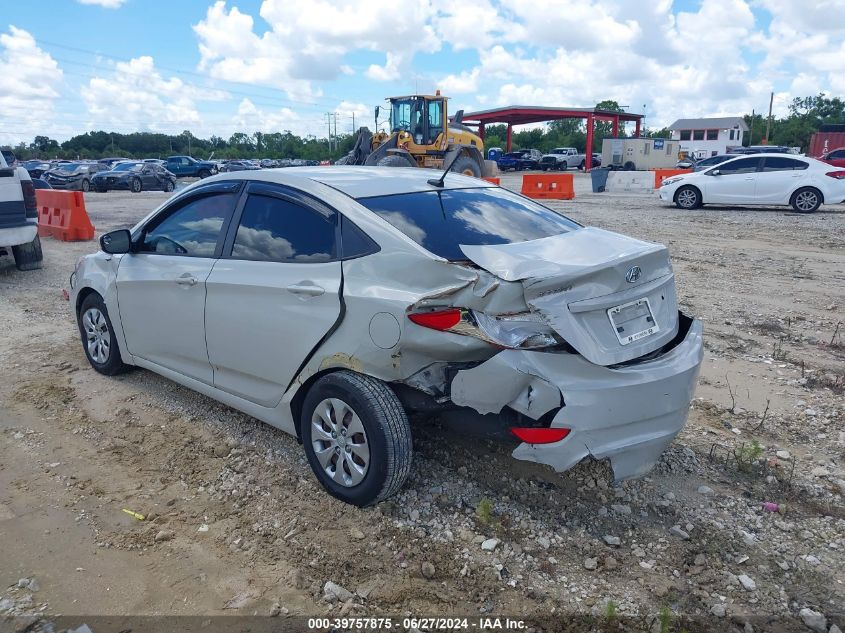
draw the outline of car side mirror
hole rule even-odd
[[[122,229],[109,232],[101,236],[100,241],[101,250],[109,254],[124,254],[130,252],[132,244],[130,231],[126,229]]]

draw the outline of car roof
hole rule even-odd
[[[259,180],[293,186],[304,184],[303,181],[313,181],[333,188],[353,198],[361,198],[448,189],[494,187],[490,182],[453,173],[447,174],[442,189],[429,184],[427,180],[439,178],[442,172],[434,169],[351,166],[313,166],[255,171],[239,177],[245,179]],[[222,179],[238,177],[236,174],[226,174],[214,178]]]

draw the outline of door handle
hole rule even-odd
[[[754,180],[754,177],[753,176],[749,176],[744,179],[746,180]]]
[[[286,290],[294,294],[313,296],[319,296],[325,293],[325,289],[312,283],[307,281],[304,281],[297,284],[294,284],[286,287]]]
[[[186,273],[175,279],[175,282],[180,285],[194,286],[198,283],[197,279],[189,273]]]

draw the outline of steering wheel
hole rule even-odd
[[[398,123],[398,127],[409,129],[410,129],[410,122],[407,120],[400,120]]]
[[[153,242],[154,252],[168,254],[187,254],[188,251],[179,243],[165,236],[158,236]]]

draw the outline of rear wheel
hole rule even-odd
[[[26,271],[38,269],[42,268],[43,255],[40,241],[40,237],[36,235],[32,242],[16,246],[12,246],[12,252],[17,269],[21,271]]]
[[[790,204],[796,212],[803,213],[811,213],[816,211],[822,204],[822,195],[818,190],[810,187],[806,187],[798,190],[791,196]]]
[[[460,173],[463,175],[479,178],[481,177],[481,169],[478,163],[470,157],[465,155],[459,157],[454,163],[451,168],[452,172]]]
[[[114,375],[125,371],[129,368],[122,361],[115,334],[103,299],[97,293],[91,293],[83,301],[78,314],[78,323],[84,351],[92,367],[98,372],[105,375]]]
[[[582,160],[577,168],[582,171],[585,169],[585,162],[586,161]]]
[[[334,497],[359,507],[379,502],[398,492],[410,472],[412,453],[410,428],[406,414],[395,394],[386,384],[372,377],[344,370],[331,373],[321,378],[309,389],[303,404],[300,423],[301,437],[309,463],[322,486]]]
[[[632,171],[636,170],[636,168],[635,163],[631,161],[628,161],[624,163],[623,169],[626,171]]]
[[[700,191],[696,187],[690,186],[684,186],[679,188],[674,197],[675,204],[681,209],[690,210],[695,209],[700,207],[702,203]]]
[[[135,193],[141,192],[142,188],[142,184],[141,180],[137,178],[133,178],[130,183],[130,190]]]

